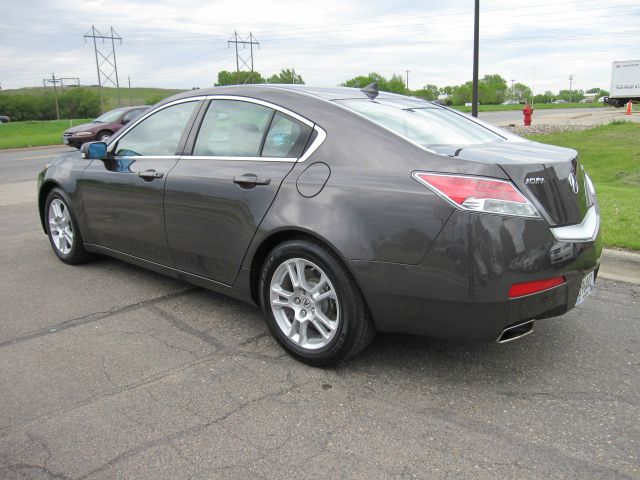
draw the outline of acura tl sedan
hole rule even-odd
[[[65,263],[78,264],[97,254],[108,255],[260,306],[273,337],[295,358],[315,366],[335,364],[363,350],[377,331],[402,332],[453,340],[508,342],[530,333],[536,320],[561,315],[582,302],[592,289],[598,270],[602,248],[599,209],[594,187],[574,150],[531,142],[434,103],[382,92],[373,84],[363,89],[262,85],[233,86],[186,92],[165,100],[113,136],[108,143],[93,142],[52,162],[39,175],[39,214],[55,254]]]

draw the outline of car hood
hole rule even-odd
[[[65,130],[65,133],[75,133],[83,131],[93,131],[97,128],[99,128],[100,124],[91,123],[87,123],[81,125],[75,126]]]

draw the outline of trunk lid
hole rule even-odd
[[[584,173],[575,150],[527,141],[516,142],[506,141],[484,145],[472,146],[458,149],[456,157],[481,162],[495,163],[506,173],[516,186],[538,209],[551,226],[561,226],[581,223],[589,207],[585,190]]]

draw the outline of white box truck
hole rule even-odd
[[[627,104],[627,101],[640,102],[640,60],[633,60],[629,61],[614,61],[612,64],[612,69],[610,95],[604,99],[605,103],[619,108]]]

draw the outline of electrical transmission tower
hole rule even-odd
[[[103,86],[109,83],[116,87],[118,98],[118,105],[121,106],[121,101],[118,72],[117,67],[115,45],[116,40],[122,44],[122,39],[112,27],[105,36],[101,33],[92,25],[91,29],[84,36],[86,44],[87,38],[91,38],[93,42],[100,93],[101,107],[101,111],[104,112],[104,103]],[[99,47],[97,40],[102,40],[102,48]]]
[[[240,84],[240,74],[241,68],[245,68],[249,70],[250,73],[243,83],[252,82],[254,70],[253,51],[253,46],[255,45],[259,47],[259,43],[250,31],[248,38],[243,38],[236,33],[238,32],[234,30],[234,34],[228,42],[228,48],[231,44],[235,44],[236,60],[236,83]],[[245,50],[249,45],[249,56],[242,56],[237,46],[242,45],[242,49]]]
[[[52,73],[51,77],[43,79],[43,87],[47,88],[49,85],[53,85],[54,91],[55,102],[56,110],[56,116],[59,121],[60,119],[59,108],[57,92],[57,85],[60,85],[61,89],[65,87],[64,81],[72,81],[76,86],[80,86],[80,81],[78,77],[60,77],[56,78],[54,73]]]

